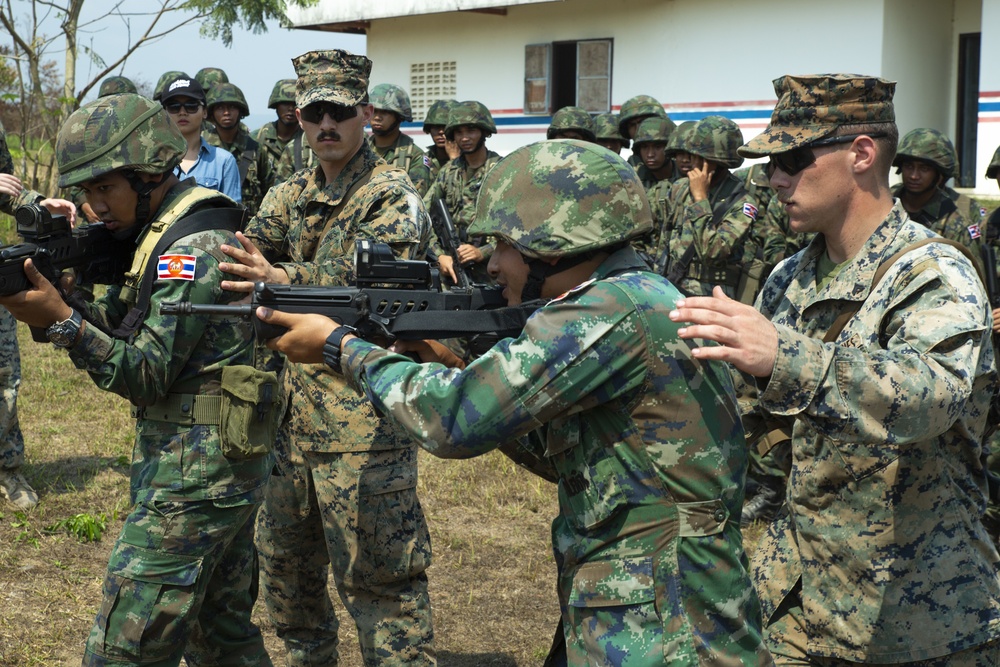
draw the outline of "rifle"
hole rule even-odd
[[[288,313],[315,313],[324,315],[356,329],[359,337],[379,342],[470,337],[470,349],[483,352],[500,339],[519,335],[529,315],[542,304],[538,301],[507,308],[501,286],[478,285],[465,288],[442,289],[438,271],[425,261],[396,259],[388,245],[367,239],[357,239],[355,255],[355,285],[351,287],[318,287],[257,283],[249,303],[221,305],[183,302],[162,302],[160,313],[166,315],[222,315],[237,316],[251,320],[258,341],[273,338],[284,333],[285,328],[263,322],[254,315],[258,305]]]
[[[437,236],[442,247],[454,260],[453,267],[457,280],[455,285],[462,290],[471,287],[471,282],[459,259],[458,247],[465,242],[460,233],[455,227],[443,198],[438,198],[432,204],[429,214],[434,232]]]

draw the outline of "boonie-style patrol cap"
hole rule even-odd
[[[840,126],[858,124],[895,122],[892,99],[896,83],[881,78],[851,74],[817,74],[800,76],[788,75],[773,80],[775,92],[779,98],[767,129],[740,148],[738,152],[744,157],[755,158],[789,151],[829,136]]]
[[[314,102],[329,102],[344,106],[352,106],[362,103],[367,97],[372,61],[365,56],[357,55],[339,50],[311,51],[294,58],[292,62],[298,77],[296,83],[296,107],[303,108]]]

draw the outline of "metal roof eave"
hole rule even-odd
[[[286,14],[293,28],[302,29],[364,34],[373,20],[440,13],[465,12],[505,15],[508,7],[523,5],[561,2],[565,0],[322,0],[312,7],[291,6],[286,9]]]

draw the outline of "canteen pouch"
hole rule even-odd
[[[266,455],[273,450],[280,419],[279,408],[279,385],[276,373],[258,370],[252,366],[238,365],[223,368],[221,385],[222,399],[220,434],[222,453],[230,459],[251,459]]]

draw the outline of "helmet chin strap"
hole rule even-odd
[[[135,213],[136,217],[136,224],[124,232],[123,238],[118,240],[124,240],[138,234],[145,225],[149,218],[151,213],[150,208],[150,200],[152,191],[156,189],[160,184],[160,180],[152,181],[146,181],[139,177],[138,173],[133,170],[123,171],[123,174],[132,189],[137,193],[138,197]]]
[[[528,276],[521,294],[522,303],[543,298],[541,294],[543,286],[548,277],[570,269],[593,258],[597,253],[602,251],[612,253],[625,244],[615,244],[615,245],[569,256],[559,258],[557,262],[552,264],[540,259],[527,257],[522,254],[522,260],[530,267]]]

